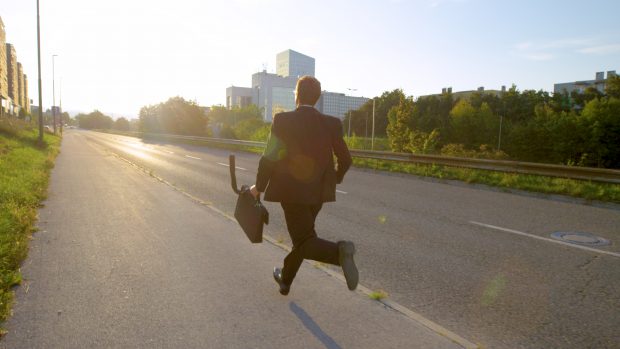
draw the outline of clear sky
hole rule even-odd
[[[177,95],[208,105],[225,103],[225,88],[232,85],[249,87],[252,74],[266,67],[269,72],[275,72],[275,54],[289,48],[316,58],[316,75],[326,90],[370,97],[400,87],[406,94],[416,96],[440,92],[442,87],[452,86],[455,91],[475,89],[481,85],[490,90],[514,84],[520,89],[541,89],[552,91],[553,83],[591,79],[597,71],[620,70],[620,1],[530,0],[509,1],[497,0],[314,0],[310,1],[260,0],[115,0],[95,1],[73,0],[41,0],[43,79],[43,104],[46,109],[52,104],[52,54],[56,54],[57,100],[62,79],[63,109],[86,111],[98,109],[116,116],[136,117],[141,106],[160,102]],[[37,105],[36,0],[0,0],[0,14],[6,26],[7,42],[14,44],[29,80],[29,95]],[[358,89],[353,94],[347,88]]]

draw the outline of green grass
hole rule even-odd
[[[13,297],[12,287],[21,282],[21,275],[19,271],[20,264],[26,256],[28,251],[28,243],[37,218],[37,209],[46,195],[49,174],[59,150],[60,138],[46,133],[43,143],[38,143],[38,132],[29,124],[14,120],[0,119],[0,323],[9,316]]]
[[[512,189],[549,194],[560,194],[584,199],[616,203],[620,203],[620,185],[537,175],[530,175],[483,170],[461,168],[438,165],[413,164],[394,161],[354,158],[353,165],[360,168],[367,168],[385,171],[402,173],[449,180],[457,180],[469,183],[482,184],[505,189],[508,191]],[[221,148],[236,151],[246,151],[261,154],[263,149],[253,147],[229,145],[199,141],[183,141],[183,143]],[[380,147],[386,147],[386,139],[379,139]],[[346,140],[353,145],[359,142],[351,138]]]
[[[388,297],[388,295],[386,291],[382,290],[377,290],[379,291],[374,291],[369,294],[369,297],[374,300],[378,300],[377,301]]]
[[[442,179],[457,180],[469,183],[483,184],[508,190],[513,189],[550,194],[558,194],[591,200],[620,203],[620,185],[562,178],[501,172],[434,165],[414,164],[382,160],[362,159],[354,158],[354,166],[392,172],[395,172]]]

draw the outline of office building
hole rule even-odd
[[[17,61],[17,73],[18,96],[16,104],[20,106],[22,108],[24,108],[25,104],[24,84],[23,73],[23,68],[21,63]]]
[[[22,64],[17,61],[17,56],[15,47],[11,44],[6,42],[6,32],[4,24],[0,16],[0,115],[6,114],[19,115],[20,110],[23,109],[28,113],[30,110],[30,101],[28,95],[28,82]]]
[[[253,103],[264,110],[264,120],[268,122],[271,121],[274,115],[279,112],[288,111],[295,109],[295,105],[294,92],[297,80],[297,77],[283,77],[276,74],[267,73],[266,70],[252,75]]]
[[[10,99],[9,106],[9,113],[13,114],[17,114],[19,109],[18,104],[19,95],[18,80],[18,76],[17,57],[15,49],[12,44],[6,43],[6,50],[7,62],[8,98]]]
[[[316,107],[323,113],[343,119],[348,111],[358,109],[370,99],[363,97],[348,96],[343,93],[339,93],[323,91]]]
[[[26,113],[30,114],[31,112],[31,102],[29,97],[28,88],[28,82],[27,75],[25,74],[23,75],[24,89],[24,103],[26,103],[22,106],[26,109]]]
[[[605,72],[596,72],[594,80],[587,80],[571,82],[563,83],[558,83],[554,84],[554,93],[562,93],[566,92],[570,95],[574,91],[579,93],[583,93],[588,87],[593,87],[597,89],[600,93],[605,93],[605,88],[607,79],[616,75],[616,71],[607,71],[607,78],[605,78]]]
[[[4,24],[0,16],[0,115],[8,112],[8,105],[9,101],[8,92],[8,76],[7,67],[6,42],[6,34]]]
[[[500,96],[502,93],[506,92],[506,87],[501,85],[501,90],[487,90],[482,86],[474,90],[469,90],[459,91],[453,92],[452,87],[442,88],[441,94],[435,94],[419,96],[419,98],[424,98],[432,96],[438,97],[448,93],[451,94],[453,99],[469,99],[474,94],[480,94]]]
[[[252,88],[232,86],[226,89],[226,106],[229,110],[233,107],[244,107],[248,106],[252,103],[252,99],[253,93]]]
[[[275,114],[279,112],[294,110],[296,106],[294,93],[298,77],[306,75],[314,76],[315,70],[315,59],[292,50],[287,50],[276,55],[277,74],[268,73],[264,70],[252,75],[252,87],[248,88],[232,86],[226,89],[226,108],[242,107],[253,103],[263,110],[264,120],[269,123]],[[368,100],[368,98],[348,96],[342,93],[323,91],[321,97],[315,107],[323,113],[341,118],[350,110],[357,109]]]
[[[315,76],[315,59],[311,57],[289,49],[285,51],[278,53],[276,57],[276,74],[285,77],[293,77],[298,78],[305,75]]]

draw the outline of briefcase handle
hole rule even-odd
[[[237,195],[241,192],[237,186],[237,183],[235,169],[236,169],[235,164],[235,155],[231,154],[230,156],[229,154],[229,167],[231,179],[231,185],[233,190]]]

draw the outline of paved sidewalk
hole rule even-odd
[[[67,133],[51,181],[49,197],[40,211],[39,231],[31,242],[30,254],[22,269],[25,281],[18,290],[13,317],[5,324],[9,332],[0,342],[0,348],[383,348],[460,348],[457,344],[417,322],[356,292],[350,292],[342,282],[305,262],[288,296],[280,296],[271,275],[272,267],[281,264],[285,251],[271,244],[251,245],[236,224],[90,143],[80,133]]]

